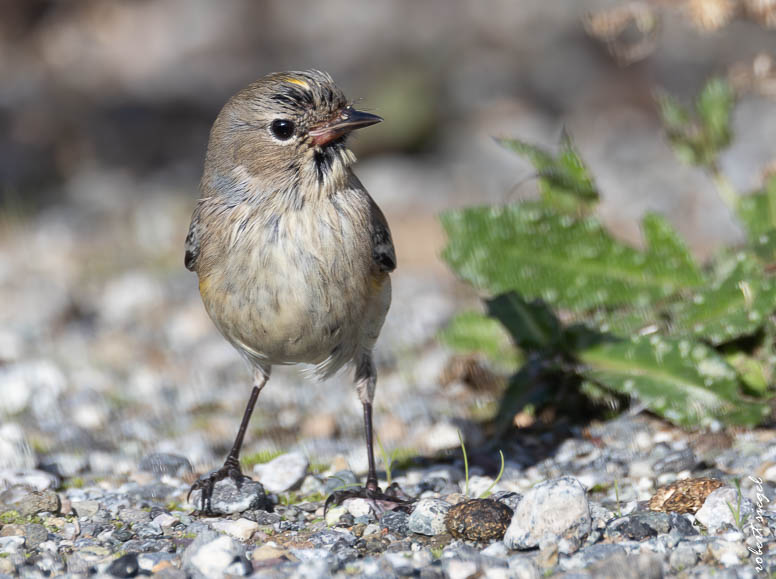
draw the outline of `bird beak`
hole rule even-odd
[[[369,113],[356,110],[349,106],[343,109],[338,116],[310,131],[309,134],[316,146],[322,146],[356,129],[376,124],[383,121],[382,117]]]

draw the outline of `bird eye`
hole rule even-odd
[[[291,121],[286,119],[276,119],[271,123],[270,128],[271,133],[279,140],[287,140],[293,136],[295,128],[295,124]]]

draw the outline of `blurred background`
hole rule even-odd
[[[156,449],[185,455],[200,469],[218,464],[232,440],[249,391],[249,374],[240,359],[214,330],[201,305],[194,276],[183,268],[183,242],[195,200],[210,125],[229,95],[271,71],[318,68],[329,72],[350,98],[387,120],[353,139],[358,175],[388,216],[397,246],[399,267],[394,279],[394,303],[378,347],[381,373],[375,424],[384,444],[429,453],[456,446],[459,427],[476,443],[478,410],[492,401],[493,392],[473,391],[460,383],[439,385],[450,355],[434,338],[459,306],[476,302],[475,292],[455,280],[437,256],[445,242],[435,216],[446,208],[524,198],[534,192],[530,166],[492,141],[492,136],[512,136],[548,146],[556,145],[564,128],[571,133],[603,192],[599,215],[619,237],[639,244],[638,220],[648,209],[666,214],[701,259],[742,235],[707,174],[678,162],[662,132],[653,95],[660,88],[689,101],[711,75],[727,76],[739,92],[733,143],[721,159],[722,169],[739,192],[757,188],[776,157],[776,3],[765,0],[707,0],[632,2],[593,0],[447,0],[371,2],[152,0],[1,0],[0,13],[0,467],[45,466],[65,476],[132,470],[140,457]],[[320,462],[342,454],[357,471],[365,466],[359,404],[346,373],[322,385],[305,381],[296,370],[280,370],[262,393],[245,452],[298,448]]]

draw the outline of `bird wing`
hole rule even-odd
[[[200,215],[202,204],[198,203],[193,213],[187,236],[185,240],[185,248],[184,263],[186,268],[191,271],[195,271],[197,266],[198,257],[199,257],[201,244],[200,240],[201,234]]]
[[[395,270],[397,264],[395,250],[387,221],[381,210],[374,201],[370,197],[371,213],[371,230],[372,252],[373,259],[380,271],[389,273]]]

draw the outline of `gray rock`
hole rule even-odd
[[[45,542],[48,538],[48,530],[41,524],[33,523],[25,525],[24,535],[25,533],[25,544],[28,549],[37,549],[41,543]]]
[[[441,534],[446,531],[445,518],[451,506],[449,503],[440,499],[421,499],[415,505],[415,507],[408,520],[408,528],[410,532],[431,536]]]
[[[182,568],[196,577],[208,578],[229,575],[245,576],[252,572],[252,568],[245,555],[245,550],[242,544],[228,536],[221,535],[213,531],[204,531],[196,537],[194,541],[186,548],[182,561]]]
[[[168,453],[152,453],[142,458],[138,465],[139,470],[146,472],[150,472],[158,476],[167,476],[180,478],[194,471],[190,462],[186,457]]]
[[[213,513],[225,515],[244,512],[249,510],[264,509],[271,506],[261,483],[246,478],[242,480],[239,488],[232,478],[226,478],[216,482],[211,499],[211,509]],[[190,504],[197,509],[202,508],[201,491],[198,489],[191,493]]]
[[[671,452],[654,463],[653,468],[654,473],[658,474],[669,473],[677,473],[686,470],[692,470],[699,461],[690,447],[682,450]]]
[[[11,554],[19,552],[23,548],[25,544],[25,537],[17,536],[10,536],[6,537],[0,537],[0,553],[7,554]]]
[[[308,459],[302,454],[298,452],[292,452],[277,457],[268,463],[255,465],[253,471],[258,479],[269,492],[277,493],[284,492],[293,488],[302,482],[306,474],[309,463]]]
[[[5,488],[19,485],[37,491],[43,491],[49,489],[53,489],[59,487],[59,478],[53,474],[44,471],[31,469],[27,470],[5,469],[0,469],[0,488]]]
[[[90,518],[97,514],[100,508],[100,502],[92,500],[88,500],[86,501],[74,501],[71,503],[74,511],[79,518]]]
[[[26,495],[20,500],[13,505],[14,509],[18,511],[23,516],[31,516],[43,512],[50,512],[54,513],[58,512],[61,506],[59,497],[54,491],[46,490],[47,491],[33,492]]]
[[[585,569],[597,563],[611,558],[617,556],[624,556],[628,553],[622,546],[615,544],[601,543],[584,548],[568,559],[561,563],[561,567],[565,570]]]
[[[630,540],[639,541],[656,536],[661,533],[669,533],[671,526],[671,515],[661,512],[637,512],[626,516],[611,520],[608,524],[604,533],[605,537],[613,541]]]
[[[352,471],[348,470],[343,470],[337,472],[327,479],[325,483],[325,494],[328,495],[337,490],[342,490],[358,484],[358,479]]]
[[[750,554],[746,546],[743,542],[722,540],[717,538],[710,542],[708,546],[708,550],[717,562],[726,567],[738,565],[747,560]]]
[[[706,499],[703,505],[695,514],[696,520],[711,532],[715,532],[729,525],[734,527],[745,521],[754,514],[753,504],[749,499],[739,496],[737,490],[731,487],[722,487],[712,492]],[[732,511],[737,510],[740,498],[740,515],[738,523]]]
[[[619,553],[596,563],[588,568],[591,576],[597,579],[663,579],[662,561],[658,555],[651,553],[643,553],[637,556],[629,556]]]
[[[134,508],[123,508],[118,513],[118,518],[123,522],[132,525],[132,524],[143,523],[150,521],[150,512],[142,509]]]
[[[387,529],[389,533],[391,533],[399,537],[406,537],[409,533],[409,528],[408,524],[409,518],[409,514],[402,511],[390,510],[392,511],[387,511],[382,514],[379,521],[381,527]]]
[[[506,491],[500,491],[493,494],[490,498],[501,503],[505,504],[512,509],[513,513],[524,496],[516,492]]]
[[[135,553],[127,553],[113,561],[106,569],[105,573],[114,577],[127,578],[136,576],[140,570],[140,567],[138,561],[138,555]]]
[[[677,571],[683,571],[695,566],[698,560],[698,555],[692,547],[687,545],[678,545],[670,554],[669,559],[669,563],[672,570]]]
[[[517,506],[511,522],[503,541],[510,549],[530,549],[538,546],[544,536],[554,536],[566,538],[578,544],[591,531],[591,515],[584,488],[577,480],[571,477],[564,477],[543,482],[529,490]]]

